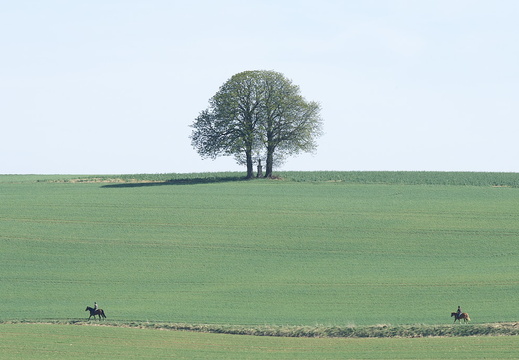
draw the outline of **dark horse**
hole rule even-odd
[[[95,320],[97,314],[97,317],[98,315],[100,320],[102,318],[100,317],[106,318],[104,311],[101,309],[99,309],[95,310],[94,308],[87,306],[85,310],[90,312],[89,321],[92,316],[93,316]]]
[[[459,314],[456,312],[452,312],[450,316],[455,318],[454,323],[455,323],[457,319],[461,324],[461,320],[463,319],[465,323],[471,320],[468,313],[463,313]]]

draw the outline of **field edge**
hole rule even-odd
[[[173,323],[140,321],[107,321],[76,319],[58,320],[54,319],[42,320],[1,320],[0,324],[36,324],[59,325],[94,326],[120,327],[129,328],[166,330],[238,335],[282,337],[334,338],[409,338],[432,337],[498,336],[519,336],[519,322],[472,324],[428,325],[423,324],[409,325],[397,325],[383,324],[364,326],[331,326],[319,325],[311,326],[265,325],[259,326]]]
[[[279,171],[270,179],[249,179],[256,181],[274,180],[278,181],[319,183],[324,182],[356,184],[437,185],[500,187],[519,188],[519,173],[505,172],[474,172],[452,171]],[[38,182],[49,183],[98,183],[107,187],[128,187],[174,185],[192,185],[228,182],[246,181],[244,172],[229,171],[227,172],[176,173],[141,174],[83,175],[43,175],[34,174],[30,175],[0,174],[0,183]]]

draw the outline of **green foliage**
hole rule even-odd
[[[238,162],[247,166],[247,177],[251,179],[253,168],[253,155],[266,159],[266,177],[271,177],[275,153],[279,160],[287,155],[311,151],[316,148],[315,138],[321,135],[320,105],[315,102],[308,102],[300,94],[300,89],[282,74],[274,71],[245,71],[232,76],[209,101],[209,108],[201,112],[192,125],[193,129],[191,136],[192,145],[201,156],[214,158],[221,155],[233,155]]]
[[[0,256],[2,319],[75,319],[86,316],[85,307],[97,301],[107,314],[109,321],[158,321],[196,324],[294,326],[355,327],[378,324],[417,324],[438,325],[451,323],[450,313],[460,304],[471,316],[473,324],[515,321],[519,312],[517,279],[519,272],[516,241],[519,234],[518,189],[499,186],[389,185],[376,178],[369,186],[331,179],[300,181],[241,181],[239,174],[215,174],[129,176],[112,183],[109,177],[54,177],[38,182],[36,177],[0,177],[0,216],[2,249]],[[458,175],[445,173],[446,180]]]

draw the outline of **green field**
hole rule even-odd
[[[470,315],[474,324],[517,321],[519,317],[519,191],[517,174],[439,173],[386,173],[284,173],[281,180],[240,181],[239,174],[174,174],[97,177],[79,176],[0,176],[0,286],[1,320],[85,319],[85,306],[98,302],[111,321],[167,322],[197,324],[350,327],[381,324],[449,324],[452,320],[449,315],[460,304]]]
[[[261,360],[274,359],[466,359],[516,359],[519,352],[519,342],[517,337],[506,336],[500,337],[426,338],[413,339],[403,338],[364,339],[260,337],[232,335],[191,333],[190,332],[66,325],[22,324],[8,325],[0,324],[0,354],[3,359],[137,359],[255,359]]]

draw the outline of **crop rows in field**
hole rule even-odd
[[[333,181],[360,184],[390,184],[413,185],[447,185],[470,186],[494,186],[519,187],[519,174],[515,173],[496,173],[474,172],[460,172],[404,171],[355,171],[345,172],[324,171],[320,172],[283,172],[279,174],[282,178],[289,179],[293,181],[312,181],[316,182]]]
[[[517,189],[504,187],[380,184],[365,185],[333,180],[313,181],[309,172],[305,181],[242,181],[234,174],[222,174],[213,178],[200,174],[184,175],[175,180],[172,174],[144,179],[130,174],[124,182],[109,182],[115,177],[51,177],[39,182],[36,176],[0,182],[1,255],[3,319],[43,318],[68,319],[84,316],[85,306],[97,301],[104,307],[110,320],[138,320],[241,325],[281,324],[308,326],[325,323],[327,327],[351,327],[374,324],[447,324],[451,322],[450,313],[460,304],[470,313],[474,323],[515,321],[519,308],[515,300],[519,292],[518,282],[517,245],[519,217]]]

